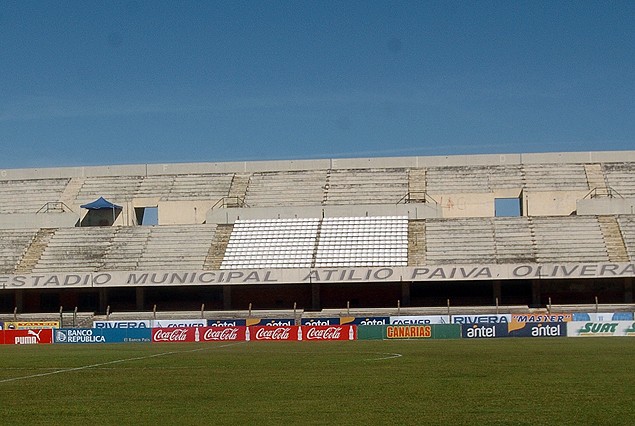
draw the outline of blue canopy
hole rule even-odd
[[[82,205],[79,207],[91,210],[112,209],[122,209],[122,207],[118,205],[112,203],[100,196],[98,199],[90,203]]]

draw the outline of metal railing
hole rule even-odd
[[[433,198],[425,191],[412,191],[414,192],[409,192],[404,195],[397,203],[398,204],[421,203],[431,203],[438,204],[438,202]]]

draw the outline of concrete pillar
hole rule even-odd
[[[532,306],[536,307],[541,305],[541,281],[539,280],[532,280]]]
[[[108,305],[108,289],[106,288],[100,288],[99,291],[99,311],[103,313],[105,313]]]
[[[628,277],[624,279],[624,303],[633,303],[633,281],[634,281],[632,277]]]
[[[502,300],[501,293],[502,295],[501,288],[502,284],[501,280],[494,280],[493,283],[493,302],[496,303],[497,299],[499,304],[502,304]]]
[[[223,285],[223,309],[226,310],[232,310],[231,286],[227,285]]]
[[[401,306],[405,307],[409,307],[411,302],[410,298],[411,282],[408,282],[402,281],[401,286]]]
[[[139,312],[144,310],[145,302],[145,288],[141,287],[136,287],[136,308]]]
[[[15,291],[14,304],[17,309],[17,312],[23,312],[24,306],[24,300],[23,302],[24,295],[24,291],[22,290],[17,290]]]
[[[312,306],[312,310],[316,311],[321,310],[320,289],[320,284],[315,283],[311,283],[311,288]]]

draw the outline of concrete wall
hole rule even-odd
[[[385,216],[406,216],[410,219],[437,218],[441,217],[441,211],[437,205],[425,203],[413,203],[409,204],[389,205],[365,205],[343,206],[316,206],[273,208],[225,208],[210,210],[207,214],[207,224],[232,224],[238,219],[278,219],[301,218],[342,217]]]
[[[577,202],[585,197],[589,191],[561,191],[539,192],[531,192],[525,191],[523,198],[524,211],[526,216],[564,216],[569,215],[575,212],[577,208]]]
[[[577,200],[577,215],[605,215],[628,214],[635,214],[635,198],[626,199],[618,198],[596,198],[592,199]]]
[[[364,168],[398,168],[444,166],[512,165],[517,164],[551,164],[568,163],[635,162],[635,151],[611,151],[607,152],[585,152],[471,155],[416,157],[393,157],[299,160],[201,163],[153,164],[49,168],[15,169],[0,170],[0,180],[13,180],[47,178],[103,176],[140,176],[173,174],[272,171],[309,170]]]
[[[41,228],[50,228],[73,227],[79,222],[79,215],[75,213],[67,212],[63,213],[18,213],[7,215],[0,215],[0,229],[18,229]]]

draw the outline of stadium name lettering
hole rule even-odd
[[[248,272],[238,271],[208,272],[187,272],[177,273],[173,272],[159,273],[130,273],[126,284],[139,285],[144,285],[165,284],[169,285],[180,284],[207,284],[236,282],[245,283],[266,283],[277,282],[277,279],[272,279],[272,272],[252,270]]]
[[[303,282],[318,282],[341,281],[372,281],[370,280],[380,281],[389,280],[393,275],[395,271],[391,268],[382,268],[378,269],[369,269],[363,270],[357,269],[331,269],[315,270],[311,271],[304,277]]]
[[[471,278],[492,278],[492,273],[489,267],[477,267],[470,268],[460,267],[445,268],[443,267],[429,268],[415,268],[412,273],[411,279],[415,281],[422,279],[454,279],[458,278],[462,279]]]
[[[555,277],[592,277],[631,276],[635,274],[635,264],[631,263],[626,265],[612,264],[586,264],[564,265],[524,265],[515,267],[512,271],[513,277],[525,278],[528,277],[536,278]]]

